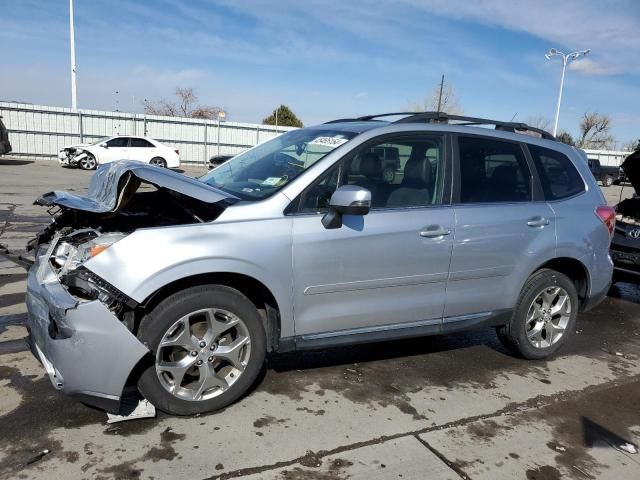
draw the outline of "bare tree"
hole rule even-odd
[[[456,115],[462,115],[463,111],[459,104],[457,93],[455,88],[451,82],[445,80],[442,84],[442,96],[440,99],[440,94],[441,82],[438,82],[425,96],[423,100],[418,100],[410,102],[409,108],[413,111],[438,111],[438,105],[440,105],[439,111]]]
[[[177,101],[169,101],[162,99],[151,101],[146,99],[143,101],[144,111],[146,114],[157,115],[206,119],[213,119],[217,117],[218,113],[222,111],[219,107],[214,106],[198,105],[198,100],[193,88],[188,88],[176,87],[175,93]]]
[[[527,118],[525,122],[529,126],[533,127],[547,131],[551,129],[552,124],[550,119],[541,115],[536,116],[532,116]]]
[[[606,149],[611,147],[614,142],[613,137],[610,132],[611,126],[610,118],[606,115],[595,112],[585,112],[580,123],[580,135],[577,141],[577,146],[581,148],[585,148]]]

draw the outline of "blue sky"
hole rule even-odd
[[[230,120],[258,122],[282,102],[290,106],[307,125],[346,116],[406,109],[412,101],[420,100],[438,83],[442,73],[455,86],[464,114],[495,118],[525,121],[533,117],[553,118],[561,68],[560,61],[547,61],[543,55],[551,46],[565,51],[590,48],[592,55],[570,66],[567,75],[559,127],[576,134],[581,115],[587,110],[610,114],[616,138],[621,144],[640,137],[640,2],[636,0],[571,0],[559,1],[491,0],[358,0],[245,0],[177,1],[75,0],[75,11],[79,107],[110,110],[142,111],[141,99],[170,98],[176,86],[194,87],[202,103],[224,106]],[[61,106],[70,106],[68,0],[0,0],[0,99]]]

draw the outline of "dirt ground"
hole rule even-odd
[[[229,478],[274,479],[512,479],[640,479],[640,455],[631,452],[640,444],[640,292],[633,284],[614,285],[608,298],[593,311],[580,315],[574,338],[558,357],[536,363],[517,358],[499,344],[493,329],[330,350],[273,356],[258,386],[240,402],[215,414],[179,418],[158,414],[157,418],[107,425],[105,414],[56,393],[41,367],[25,348],[25,271],[0,257],[0,478],[189,479]],[[39,193],[56,189],[83,191],[91,173],[62,168],[52,161],[31,161],[0,159],[0,242],[16,252],[49,220],[46,210],[31,204]],[[621,187],[603,188],[609,203],[617,203]],[[205,171],[202,167],[184,167],[185,174],[196,175]],[[631,195],[628,185],[621,194]]]

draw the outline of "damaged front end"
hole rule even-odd
[[[84,153],[86,156],[86,152],[83,147],[88,145],[75,145],[71,146],[65,147],[59,151],[58,156],[58,162],[63,165],[76,166],[80,160],[79,156]]]
[[[610,250],[611,257],[614,263],[614,281],[630,281],[636,283],[640,282],[640,198],[638,194],[640,187],[640,152],[636,152],[625,159],[621,166],[627,178],[631,183],[635,191],[633,198],[629,198],[622,201],[616,206],[616,224]]]
[[[81,196],[66,192],[50,192],[40,197],[35,203],[48,207],[55,220],[27,245],[35,254],[35,261],[29,270],[27,291],[28,325],[32,350],[45,367],[54,387],[110,412],[117,412],[123,390],[132,371],[148,350],[136,337],[136,319],[143,313],[138,303],[87,268],[84,264],[137,229],[213,221],[236,198],[198,181],[167,170],[137,162],[123,161],[100,167],[92,179],[87,196]]]

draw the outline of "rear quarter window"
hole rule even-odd
[[[532,145],[528,145],[528,147],[539,175],[546,200],[556,200],[569,197],[585,191],[584,181],[569,158],[562,153],[554,150]]]

